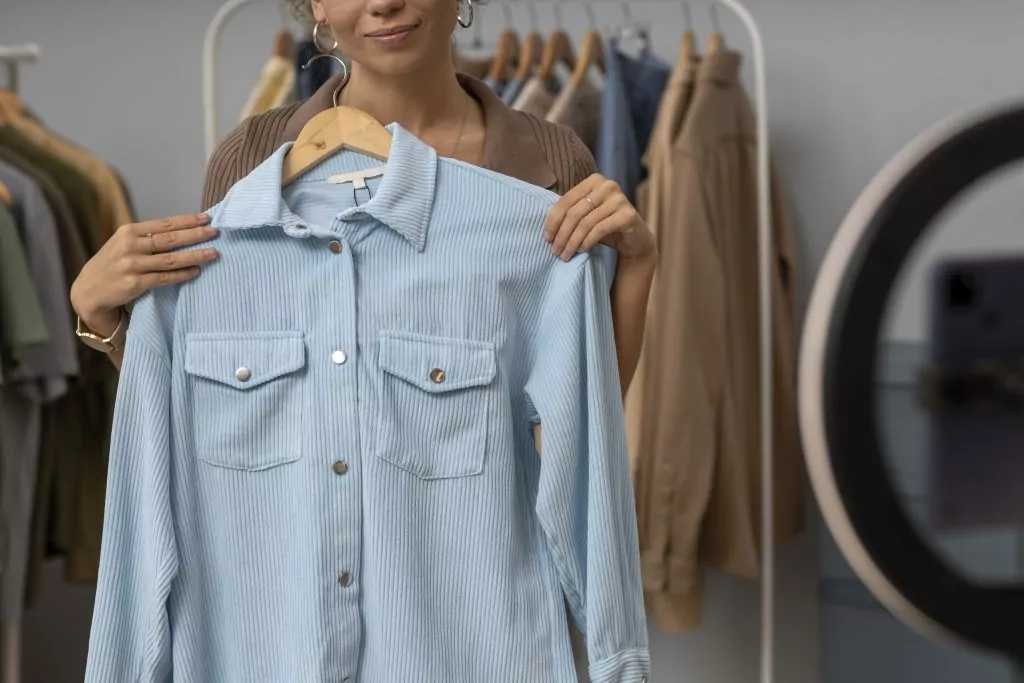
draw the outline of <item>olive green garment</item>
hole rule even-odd
[[[91,182],[74,168],[57,157],[40,148],[10,126],[0,126],[0,147],[11,150],[51,177],[62,190],[73,213],[76,222],[90,254],[95,253],[99,249],[98,226],[98,191]]]
[[[17,364],[19,349],[48,342],[49,337],[36,289],[32,280],[14,218],[4,205],[0,204],[0,350],[5,368]]]
[[[55,552],[65,556],[65,578],[71,583],[88,584],[96,581],[105,494],[105,482],[110,425],[116,382],[116,371],[105,355],[82,346],[80,357],[81,374],[64,397],[46,407],[39,465],[26,602],[31,607],[40,599],[42,566],[47,556]],[[59,218],[64,266],[70,283],[76,277],[87,260],[97,249],[97,191],[88,179],[58,158],[39,148],[9,127],[0,127],[0,157],[39,180],[51,204]],[[51,193],[55,187],[60,196]]]

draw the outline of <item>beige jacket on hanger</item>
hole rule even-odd
[[[556,95],[551,93],[544,81],[534,76],[528,80],[513,104],[513,109],[531,114],[541,119],[545,119],[556,101]]]
[[[295,100],[296,76],[294,60],[280,55],[273,55],[266,62],[258,80],[241,112],[240,121],[290,103]]]
[[[760,548],[760,399],[755,118],[739,80],[740,56],[730,51],[707,56],[700,67],[694,98],[681,131],[673,143],[666,182],[670,200],[658,228],[659,268],[652,295],[647,342],[639,448],[641,478],[641,553],[649,608],[662,628],[672,633],[699,625],[702,564],[750,579],[758,577]],[[803,530],[802,482],[795,401],[794,241],[782,195],[773,178],[773,213],[775,268],[773,280],[776,540],[781,543]]]
[[[596,149],[600,121],[602,93],[601,89],[594,85],[589,78],[584,78],[578,85],[571,83],[565,86],[554,100],[545,116],[547,121],[564,125],[572,129],[590,150]]]
[[[694,57],[679,62],[674,68],[661,100],[650,140],[642,161],[648,172],[648,178],[639,184],[637,191],[637,207],[656,239],[663,223],[667,222],[667,205],[671,197],[671,147],[682,126],[692,101],[699,59]],[[630,459],[638,499],[645,497],[648,485],[647,480],[653,469],[649,467],[640,472],[639,448],[644,380],[644,350],[630,385],[625,406]],[[640,519],[641,530],[645,526]]]

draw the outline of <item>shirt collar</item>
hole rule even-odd
[[[392,146],[382,179],[370,199],[363,204],[345,209],[337,216],[341,220],[350,220],[365,216],[370,216],[401,234],[420,252],[424,249],[434,200],[437,174],[437,156],[434,150],[397,124],[387,126],[393,137]],[[283,198],[281,182],[285,157],[294,144],[286,141],[276,152],[230,190],[212,217],[212,223],[225,230],[239,230],[280,225],[288,235],[299,237],[310,236],[308,224],[291,210]]]
[[[556,185],[557,178],[548,161],[540,142],[539,131],[529,116],[509,108],[484,82],[460,72],[457,77],[462,88],[481,104],[486,130],[483,168],[516,178],[535,186],[550,189]],[[333,95],[343,76],[337,76],[330,79],[311,97],[296,108],[278,136],[277,146],[296,140],[303,127],[317,114],[333,106]]]

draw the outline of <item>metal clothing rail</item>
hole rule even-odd
[[[261,0],[229,0],[218,9],[208,27],[205,36],[203,55],[204,134],[206,157],[212,156],[218,139],[217,131],[218,113],[217,90],[217,75],[219,64],[219,44],[225,25],[246,5],[255,4]]]
[[[765,54],[762,35],[757,22],[741,0],[714,0],[736,14],[749,34],[753,55],[756,113],[757,155],[759,296],[761,401],[762,549],[761,597],[761,638],[760,683],[774,683],[775,623],[774,474],[774,451],[772,347],[772,280],[774,272],[772,265],[772,239],[767,94]],[[207,156],[212,155],[217,141],[217,71],[219,64],[219,43],[225,25],[241,8],[261,0],[228,0],[215,14],[206,32],[203,66],[205,140]]]
[[[0,46],[0,61],[5,65],[7,72],[7,88],[11,91],[17,93],[19,84],[18,79],[19,65],[36,61],[39,57],[41,52],[39,46],[33,43],[17,46]]]

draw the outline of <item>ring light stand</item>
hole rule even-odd
[[[983,178],[1024,157],[1024,104],[933,128],[902,151],[876,177],[853,206],[828,251],[809,306],[800,359],[800,419],[804,450],[813,486],[826,521],[839,546],[858,576],[888,609],[924,635],[937,639],[962,640],[1003,654],[1024,666],[1024,588],[1015,585],[989,586],[971,582],[944,562],[914,529],[888,477],[879,431],[874,383],[878,337],[891,290],[905,262],[943,210],[962,193]]]

